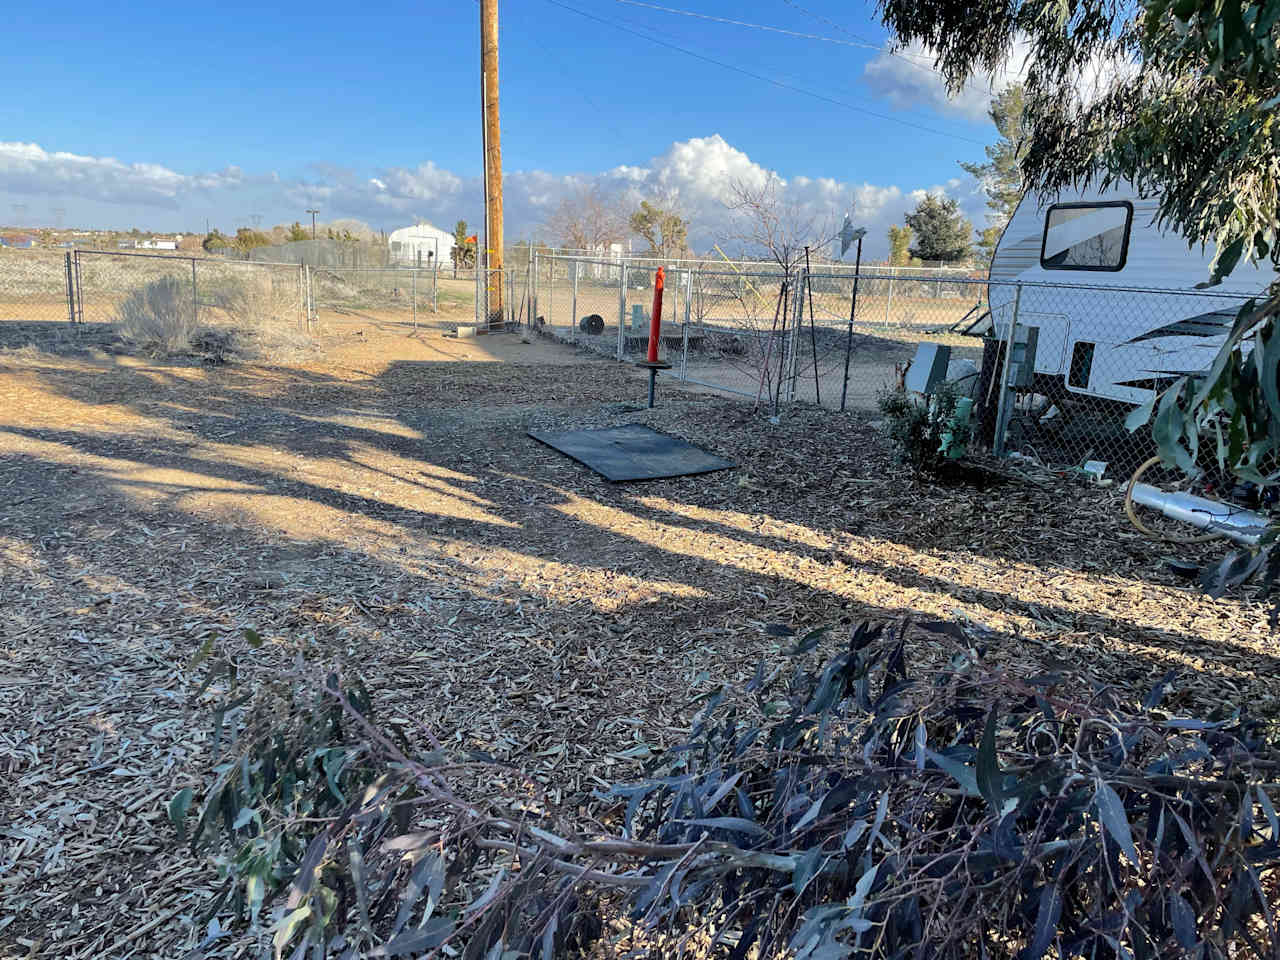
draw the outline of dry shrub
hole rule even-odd
[[[302,328],[297,291],[277,288],[270,275],[256,271],[217,279],[211,291],[202,284],[200,309],[197,315],[189,282],[171,277],[157,279],[131,291],[117,310],[116,324],[121,337],[153,356],[195,356],[214,364],[236,359],[251,361],[279,361],[310,350],[314,343]]]
[[[236,912],[283,956],[581,957],[605,930],[607,897],[662,946],[646,956],[818,960],[1114,958],[1204,960],[1277,956],[1276,904],[1280,898],[1280,820],[1275,809],[1280,748],[1274,727],[1237,711],[1196,718],[1180,714],[1177,675],[1157,676],[1147,696],[1054,673],[1023,677],[987,663],[958,624],[931,622],[891,629],[862,623],[833,658],[814,657],[823,630],[800,639],[788,667],[761,665],[749,684],[706,697],[685,743],[657,755],[642,779],[598,792],[613,812],[588,832],[545,801],[540,787],[478,755],[449,751],[447,735],[421,750],[373,717],[373,698],[357,680],[280,676],[246,695],[236,680],[247,663],[217,654],[212,640],[198,654],[216,664],[202,690],[220,679],[213,743],[227,747],[211,784],[173,797],[169,816],[195,852],[208,850],[224,879],[207,913]],[[933,659],[913,670],[907,637],[952,656],[941,670]]]
[[[210,324],[230,339],[230,351],[242,359],[260,361],[278,361],[311,351],[315,343],[302,326],[298,289],[278,286],[272,275],[259,270],[235,276],[225,287],[221,299],[223,307]]]
[[[184,354],[190,351],[192,338],[197,332],[196,314],[190,286],[173,277],[163,277],[132,290],[117,308],[115,323],[122,338],[147,352],[158,355]]]

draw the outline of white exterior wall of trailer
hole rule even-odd
[[[1149,398],[1152,384],[1208,368],[1243,300],[1264,291],[1275,277],[1270,268],[1244,263],[1211,292],[1240,296],[1213,298],[1195,295],[1196,285],[1208,280],[1213,250],[1189,248],[1183,239],[1154,225],[1158,202],[1140,197],[1133,189],[1089,190],[1052,197],[1030,192],[1024,196],[998,243],[989,274],[989,299],[994,335],[1007,337],[1018,283],[1071,284],[1079,287],[1027,288],[1019,310],[1019,325],[1039,328],[1034,373],[1063,379],[1067,390],[1083,395],[1137,404]],[[1187,291],[1186,298],[1166,293],[1159,320],[1143,307],[1144,290]]]

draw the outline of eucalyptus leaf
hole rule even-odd
[[[168,817],[177,830],[179,840],[184,840],[186,835],[185,824],[185,819],[193,798],[193,790],[189,786],[179,791],[171,800],[168,805]]]
[[[283,951],[292,939],[299,926],[311,916],[312,910],[311,905],[304,905],[288,913],[278,924],[273,940],[276,958],[280,960]]]
[[[1104,781],[1098,780],[1095,795],[1095,803],[1100,822],[1124,854],[1136,868],[1140,868],[1141,864],[1134,844],[1126,810],[1119,796],[1111,786]]]

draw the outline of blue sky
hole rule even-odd
[[[172,229],[202,227],[204,217],[229,230],[259,212],[267,223],[301,217],[306,204],[319,204],[322,218],[353,217],[387,228],[422,216],[445,225],[479,213],[478,6],[473,2],[449,4],[139,4],[111,10],[85,3],[52,8],[25,5],[7,13],[7,82],[0,89],[0,222],[13,222],[13,204],[22,204],[32,225],[51,222],[57,208],[68,223]],[[894,58],[874,49],[888,40],[869,6],[786,0],[672,0],[662,5],[828,37],[838,44],[677,15],[616,0],[509,0],[501,6],[502,127],[512,233],[532,233],[569,184],[595,180],[640,194],[660,185],[712,222],[717,178],[775,173],[785,181],[832,182],[797,194],[805,203],[849,206],[859,192],[897,191],[890,217],[919,190],[951,191],[980,221],[980,203],[955,161],[980,158],[991,131],[981,112],[988,90],[980,84],[950,103],[918,54]],[[826,98],[811,97],[708,61],[720,62]]]

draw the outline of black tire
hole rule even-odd
[[[598,335],[604,332],[604,320],[599,314],[591,314],[581,318],[579,327],[581,331],[585,332],[591,335]]]

